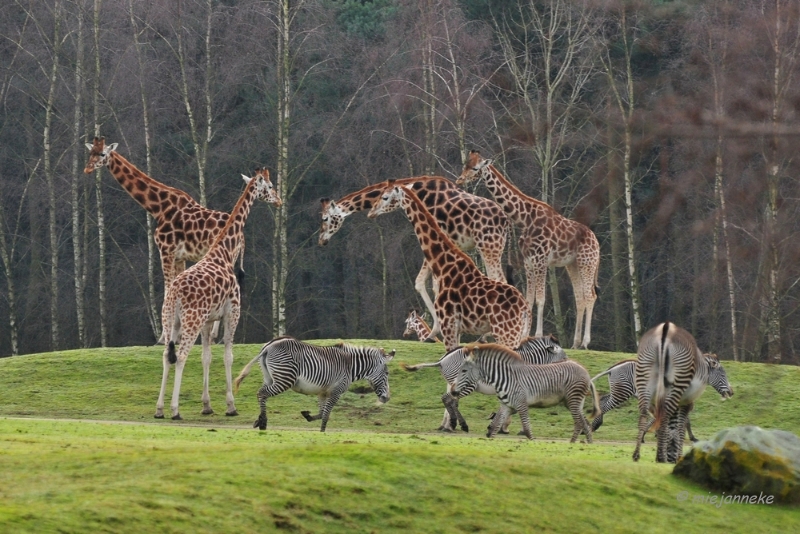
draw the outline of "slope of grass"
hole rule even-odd
[[[152,421],[161,377],[161,347],[128,347],[69,351],[0,359],[0,415],[57,418]],[[446,387],[437,369],[428,369],[409,374],[399,367],[400,362],[436,361],[444,352],[442,345],[405,341],[377,341],[353,340],[354,344],[373,344],[398,351],[390,367],[391,401],[381,407],[373,393],[356,393],[366,382],[357,383],[334,408],[328,429],[340,429],[416,433],[433,431],[439,426],[444,411],[440,399]],[[734,398],[724,401],[709,387],[692,412],[693,429],[698,437],[707,438],[720,429],[735,425],[754,424],[767,428],[779,428],[800,434],[800,367],[725,362],[735,393]],[[252,424],[258,411],[255,395],[263,380],[257,367],[245,381],[235,400],[240,417],[225,417],[225,389],[221,346],[214,346],[210,381],[212,405],[218,412],[211,416],[201,416],[202,371],[198,346],[192,350],[185,370],[180,400],[183,423],[161,420],[162,425],[199,424],[219,426]],[[307,423],[300,415],[301,410],[316,410],[316,399],[289,391],[268,401],[269,427],[318,428],[318,423]],[[606,415],[604,424],[596,435],[597,440],[631,441],[635,439],[637,414],[635,400]],[[566,408],[560,406],[531,412],[534,437],[569,438],[573,421]],[[475,394],[461,401],[462,410],[474,434],[485,430],[487,416],[496,409],[498,403],[495,397]],[[568,351],[569,356],[584,364],[593,376],[630,354],[587,351]],[[261,345],[237,345],[235,349],[234,376],[259,352]],[[608,390],[607,378],[598,379],[599,390]],[[171,375],[166,397],[167,412],[172,390]],[[519,430],[519,423],[515,420],[511,430]]]
[[[693,496],[707,493],[670,474],[671,466],[631,461],[629,446],[538,441],[528,442],[515,437],[491,440],[460,435],[440,436],[367,432],[255,431],[230,428],[211,429],[176,425],[121,425],[87,422],[0,419],[0,532],[400,532],[575,532],[579,530],[618,532],[685,531],[798,532],[800,518],[796,509],[776,506],[739,505],[715,506],[678,500],[681,491]]]
[[[497,407],[496,398],[477,394],[462,400],[462,410],[474,429],[472,433],[435,434],[443,413],[440,397],[446,388],[437,370],[404,372],[398,364],[437,360],[443,353],[442,346],[402,341],[355,341],[398,350],[390,369],[391,401],[379,406],[373,393],[361,393],[357,383],[333,411],[327,434],[318,433],[318,423],[307,423],[298,412],[316,407],[316,399],[288,392],[268,401],[269,427],[265,433],[249,428],[258,411],[255,393],[262,381],[257,368],[244,383],[236,399],[240,417],[225,417],[222,347],[215,346],[211,380],[212,404],[219,412],[211,416],[200,415],[202,375],[198,347],[193,350],[185,372],[181,396],[182,422],[152,419],[161,375],[161,347],[137,347],[48,353],[0,360],[0,532],[256,532],[283,530],[295,532],[509,532],[598,530],[620,532],[661,531],[798,531],[800,516],[795,508],[747,505],[714,506],[691,501],[712,493],[672,476],[670,466],[655,464],[652,443],[645,446],[641,463],[630,461],[637,419],[635,402],[608,414],[594,445],[564,443],[571,433],[572,420],[563,406],[532,411],[534,442],[511,436],[488,440],[482,437],[487,415]],[[752,424],[800,433],[800,368],[725,362],[736,396],[725,403],[710,389],[691,414],[696,435],[706,438],[725,426]],[[568,351],[594,375],[629,355],[586,351]],[[260,345],[237,345],[234,375],[259,351]],[[105,420],[124,424],[77,421],[71,419]]]

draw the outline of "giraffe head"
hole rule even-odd
[[[416,324],[419,319],[418,313],[416,309],[411,309],[409,315],[405,321],[405,329],[403,333],[403,337],[409,337],[416,333]]]
[[[331,237],[342,227],[344,220],[349,214],[331,199],[327,198],[320,199],[322,209],[321,216],[322,220],[318,242],[320,246],[326,245]]]
[[[256,180],[254,187],[255,194],[255,198],[261,200],[279,207],[283,204],[278,194],[270,180],[269,172],[265,167],[254,171],[255,176],[251,178],[243,174],[242,177],[247,185],[253,180]]]
[[[379,201],[377,201],[368,214],[368,218],[374,218],[382,214],[391,212],[401,207],[405,191],[403,186],[395,185],[395,180],[388,180],[388,186],[383,192]]]
[[[92,143],[86,143],[86,147],[90,150],[90,154],[89,159],[84,170],[85,174],[90,174],[96,170],[108,164],[110,153],[115,150],[118,145],[119,144],[115,143],[105,146],[104,137],[95,137]]]
[[[471,150],[468,157],[463,170],[456,182],[457,185],[464,185],[472,181],[485,177],[493,160],[488,160],[481,157],[480,152],[476,150]]]

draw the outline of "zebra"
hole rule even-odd
[[[586,433],[588,443],[592,442],[591,428],[583,413],[585,395],[590,391],[594,402],[592,417],[599,415],[599,397],[586,369],[576,362],[571,360],[541,365],[527,363],[516,353],[502,346],[494,344],[470,345],[464,348],[466,358],[459,372],[458,378],[451,394],[452,400],[468,395],[484,382],[494,388],[501,405],[487,432],[487,437],[494,437],[503,421],[512,413],[519,412],[524,434],[533,440],[528,411],[528,407],[549,407],[564,402],[575,420],[571,443],[575,442],[582,431]],[[447,406],[452,409],[453,401]]]
[[[593,382],[603,376],[608,375],[610,393],[601,396],[601,415],[592,421],[592,429],[594,433],[603,423],[603,417],[605,413],[620,406],[629,399],[636,396],[635,379],[636,359],[629,359],[620,361],[601,373],[592,378]],[[704,363],[708,368],[708,385],[712,386],[724,399],[730,398],[734,394],[725,370],[720,363],[716,354],[706,353],[704,357]],[[698,442],[697,438],[693,435],[689,419],[687,417],[686,428],[689,438],[693,442]]]
[[[447,407],[450,402],[450,394],[456,382],[459,371],[466,357],[463,346],[447,352],[438,362],[409,365],[402,363],[401,367],[407,371],[412,372],[425,368],[438,367],[447,384],[447,389],[441,400],[446,407],[442,423],[438,429],[440,431],[449,432],[455,429],[457,421],[463,431],[468,432],[469,428],[467,423],[458,409],[458,399],[452,401],[456,418],[452,418],[450,411]],[[528,363],[548,363],[566,360],[567,356],[555,337],[549,335],[540,337],[527,337],[515,351]],[[495,390],[487,384],[481,383],[478,387],[478,392],[489,395],[496,395]],[[506,433],[511,420],[507,420],[500,433]]]
[[[657,441],[656,461],[675,463],[682,455],[685,423],[696,399],[703,391],[707,382],[708,366],[703,364],[703,356],[696,344],[694,337],[687,331],[669,322],[664,322],[647,331],[640,340],[635,380],[639,411],[638,434],[632,460],[638,461],[644,436],[650,427],[649,416],[651,409],[656,420],[651,424],[656,431]]]
[[[403,337],[409,337],[415,333],[420,341],[433,343],[439,341],[435,336],[430,338],[431,331],[430,327],[416,309],[411,309],[405,323],[406,327],[403,333]]]
[[[252,427],[267,430],[266,400],[289,389],[308,395],[318,395],[320,412],[314,416],[308,411],[300,412],[307,421],[322,420],[320,431],[324,433],[332,409],[342,395],[355,380],[367,379],[381,402],[386,404],[390,397],[387,363],[394,357],[396,351],[387,354],[382,348],[353,346],[342,343],[326,347],[314,346],[285,335],[272,340],[263,346],[258,355],[250,361],[235,380],[235,392],[256,361],[260,362],[264,383],[257,395],[261,412]]]

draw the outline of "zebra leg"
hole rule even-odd
[[[266,402],[269,397],[275,396],[289,389],[295,378],[293,377],[286,377],[292,381],[287,384],[280,384],[273,381],[269,384],[265,383],[259,390],[257,394],[260,410],[259,416],[253,425],[254,428],[258,428],[261,430],[266,430],[267,425]]]
[[[487,437],[492,438],[496,435],[499,428],[503,421],[509,414],[510,408],[504,404],[501,404],[487,431]]]
[[[516,411],[518,412],[521,421],[522,427],[522,433],[531,441],[533,437],[530,425],[529,410],[526,400],[522,400],[524,401],[520,402]]]
[[[644,394],[638,401],[639,412],[638,431],[635,450],[632,457],[634,461],[638,461],[640,458],[640,449],[641,445],[644,441],[644,436],[650,426],[648,423],[649,416],[648,409],[650,401],[650,397]]]
[[[688,434],[689,439],[695,444],[698,440],[694,435],[692,432],[691,427],[690,420],[688,415],[687,413],[686,424],[686,431]]]
[[[332,409],[340,398],[344,391],[336,389],[338,390],[331,391],[327,397],[319,396],[320,404],[320,413],[316,415],[312,416],[309,411],[302,411],[301,413],[305,418],[308,421],[322,420],[320,431],[325,432],[328,420]]]
[[[449,392],[442,395],[442,401],[445,407],[449,417],[449,428],[445,428],[444,431],[451,431],[455,430],[457,422],[463,431],[468,432],[469,428],[458,407],[459,400],[452,396]]]
[[[581,400],[566,405],[571,413],[574,421],[574,431],[570,442],[575,443],[581,434],[585,434],[587,439],[587,443],[592,443],[592,430],[587,420],[583,414],[583,407],[584,401],[582,397]]]

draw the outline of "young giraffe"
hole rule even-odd
[[[530,309],[522,294],[514,287],[503,282],[493,280],[481,273],[469,256],[457,248],[409,186],[397,186],[390,180],[387,188],[383,191],[380,202],[373,207],[368,216],[372,218],[395,209],[396,205],[401,205],[413,226],[427,263],[438,283],[439,289],[434,305],[447,351],[459,347],[461,333],[480,335],[491,333],[499,343],[508,347],[518,347],[529,331],[531,323]]]
[[[462,185],[481,177],[497,202],[523,231],[518,243],[524,256],[527,281],[527,300],[531,306],[537,304],[537,319],[536,336],[543,335],[543,310],[545,299],[545,285],[547,268],[551,266],[565,266],[571,280],[576,303],[576,324],[573,347],[589,348],[593,306],[597,298],[596,291],[600,254],[600,248],[596,236],[587,226],[564,217],[547,204],[524,194],[506,179],[492,164],[491,160],[483,159],[478,151],[472,150],[462,173],[456,183]],[[580,337],[585,312],[586,319],[582,342]]]
[[[165,333],[165,347],[163,355],[163,372],[160,392],[157,403],[155,417],[163,418],[164,397],[170,366],[175,363],[174,387],[171,404],[172,419],[181,420],[178,406],[183,368],[189,352],[200,333],[202,340],[203,388],[203,414],[212,414],[208,387],[211,356],[210,341],[211,327],[214,321],[221,321],[225,328],[224,332],[227,416],[238,415],[234,403],[231,370],[233,358],[232,347],[233,339],[240,313],[240,290],[234,271],[234,261],[244,245],[243,229],[253,202],[258,199],[280,206],[282,202],[273,187],[266,169],[256,170],[254,179],[242,175],[247,185],[224,226],[208,252],[200,261],[178,275],[168,289],[162,309],[162,326]]]
[[[87,143],[90,153],[84,172],[89,174],[102,167],[106,166],[114,177],[133,199],[155,218],[156,224],[154,239],[159,251],[164,279],[164,288],[165,294],[176,276],[185,270],[185,261],[197,262],[205,255],[229,219],[228,213],[204,208],[183,191],[165,185],[153,179],[141,171],[115,151],[117,143],[106,145],[103,137],[95,137],[92,144]],[[240,258],[240,270],[243,262],[243,246]],[[163,333],[159,343],[165,338]]]
[[[467,193],[445,178],[436,176],[422,176],[395,180],[396,184],[407,185],[435,217],[439,225],[462,252],[477,249],[483,259],[489,279],[505,282],[501,261],[510,225],[507,217],[496,203],[488,199]],[[371,209],[388,186],[388,182],[380,182],[349,194],[336,201],[325,198],[321,199],[322,209],[322,222],[318,244],[323,247],[341,227],[345,218],[354,212]],[[433,336],[441,332],[433,304],[425,285],[432,272],[425,261],[416,278],[415,287],[434,319],[432,330]],[[435,337],[428,337],[426,341],[435,341]],[[437,292],[435,279],[432,288]]]
[[[405,321],[406,326],[403,335],[404,337],[408,337],[416,333],[418,340],[424,342],[428,340],[431,334],[431,327],[426,322],[416,309],[411,309],[409,315]],[[432,340],[439,341],[434,336]]]

